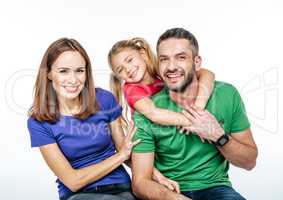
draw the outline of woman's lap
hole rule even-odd
[[[114,195],[110,194],[94,193],[82,193],[74,195],[67,199],[68,200],[134,200],[136,199],[132,194],[131,192],[122,192]]]

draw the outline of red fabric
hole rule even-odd
[[[164,87],[164,83],[161,80],[157,79],[154,82],[154,83],[146,85],[142,84],[137,84],[125,83],[123,87],[123,90],[125,98],[132,110],[133,113],[135,111],[134,106],[134,105],[137,101],[142,99],[146,97],[149,97],[160,91]]]

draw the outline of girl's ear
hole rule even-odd
[[[142,50],[139,50],[139,52],[143,59],[147,61],[148,58],[146,53],[144,49],[140,49]]]
[[[197,55],[196,57],[195,55],[194,62],[196,71],[199,71],[201,67],[202,61],[202,60],[201,56]]]

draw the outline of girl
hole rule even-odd
[[[112,71],[110,84],[112,91],[121,105],[123,105],[125,111],[123,114],[123,124],[129,124],[130,118],[127,109],[127,105],[124,101],[125,98],[131,109],[132,113],[136,110],[157,124],[166,125],[171,125],[185,127],[189,126],[190,122],[182,113],[178,113],[156,107],[150,97],[161,90],[164,86],[162,81],[159,78],[157,67],[156,59],[151,50],[148,43],[143,38],[134,38],[130,40],[123,40],[116,43],[109,52],[108,57],[108,61]],[[198,96],[195,101],[194,106],[200,109],[204,109],[214,86],[214,74],[208,70],[202,69],[197,73],[199,84]],[[121,94],[123,90],[123,95]]]
[[[29,113],[28,126],[32,147],[39,147],[41,153],[49,167],[58,178],[57,180],[59,192],[59,199],[64,200],[94,199],[117,200],[131,200],[135,199],[131,192],[130,182],[130,178],[126,171],[122,165],[130,156],[132,148],[140,141],[132,141],[134,130],[132,129],[129,134],[125,137],[120,125],[119,118],[121,114],[121,107],[117,104],[113,95],[109,92],[100,88],[94,88],[91,66],[89,58],[86,52],[83,48],[76,40],[72,39],[62,38],[51,44],[45,53],[40,66],[35,85],[35,92],[34,101]],[[155,177],[160,177],[155,180],[168,180],[155,170]]]

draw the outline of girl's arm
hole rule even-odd
[[[185,126],[189,126],[191,124],[189,120],[181,113],[175,112],[165,109],[161,109],[156,107],[153,102],[149,97],[146,97],[139,100],[134,104],[134,108],[139,112],[149,119],[155,123],[163,125]]]
[[[200,109],[204,109],[212,92],[214,87],[215,75],[214,73],[206,69],[202,68],[200,68],[200,69],[197,73],[198,83],[199,81],[199,87],[197,97],[194,104],[195,107]]]
[[[179,113],[171,111],[164,109],[157,108],[149,97],[145,97],[145,98],[139,100],[134,104],[134,108],[149,119],[155,123],[163,125],[188,126],[191,124],[189,120],[181,113]],[[199,81],[199,88],[197,97],[194,105],[200,109],[204,109],[209,98],[212,92],[214,85],[214,73],[211,72],[205,69],[200,69],[198,73],[197,74]]]
[[[63,154],[56,143],[45,145],[40,147],[41,153],[46,162],[49,167],[60,180],[73,192],[75,192],[87,185],[98,180],[111,172],[116,168],[120,166],[123,162],[129,158],[131,153],[132,148],[140,141],[138,140],[134,142],[131,141],[134,134],[134,130],[127,135],[129,136],[124,137],[120,143],[120,147],[119,152],[97,164],[90,165],[90,166],[79,169],[74,169]]]

